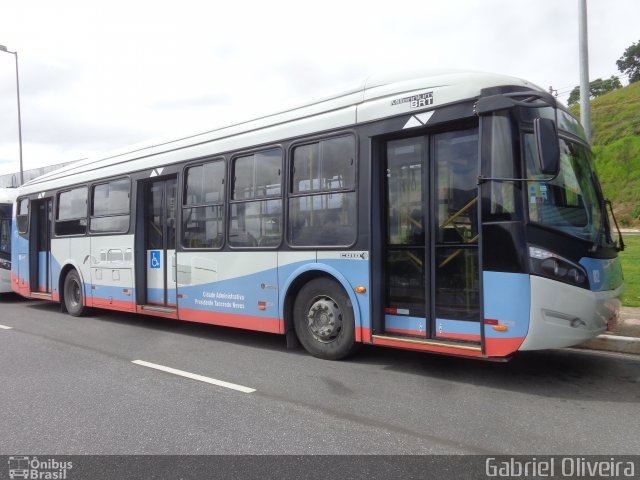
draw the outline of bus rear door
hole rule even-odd
[[[142,303],[148,306],[153,306],[173,311],[176,307],[176,238],[177,186],[177,177],[171,177],[143,182],[139,186],[142,190],[143,205],[137,205],[144,216],[144,248],[141,252],[145,255],[144,266],[144,286]]]
[[[51,295],[51,238],[52,216],[52,198],[32,200],[32,227],[31,238],[36,240],[29,243],[30,254],[29,256],[31,293]]]

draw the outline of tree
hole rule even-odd
[[[640,80],[640,40],[638,43],[634,43],[626,49],[622,57],[616,62],[619,70],[621,72],[629,75],[629,83],[633,83]]]
[[[605,80],[599,78],[589,83],[589,93],[591,99],[596,98],[617,89],[622,88],[622,85],[617,76],[611,76],[609,79]],[[577,85],[571,92],[568,101],[568,105],[571,106],[579,102],[580,98],[580,89]]]

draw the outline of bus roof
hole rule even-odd
[[[14,202],[16,198],[18,193],[17,188],[0,188],[0,203],[12,203]]]
[[[104,155],[77,162],[32,180],[20,188],[20,195],[72,185],[188,160],[221,154],[228,151],[253,147],[290,138],[351,126],[415,111],[410,109],[410,99],[432,92],[432,102],[427,109],[435,109],[443,105],[478,97],[483,89],[500,86],[518,86],[540,90],[537,86],[521,79],[504,75],[477,72],[444,70],[432,70],[403,74],[388,74],[370,77],[358,86],[328,97],[319,99],[269,115],[175,139],[151,141],[113,151]]]

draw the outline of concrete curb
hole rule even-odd
[[[602,334],[597,337],[575,347],[576,348],[597,350],[640,355],[640,338],[615,335],[613,334]]]
[[[607,332],[580,345],[576,345],[575,348],[598,350],[640,355],[640,308],[636,307],[621,307],[619,320],[612,331]]]

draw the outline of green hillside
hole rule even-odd
[[[640,226],[640,81],[623,88],[609,93],[593,100],[591,106],[593,141],[593,149],[595,156],[596,168],[606,197],[612,201],[617,218],[622,226]],[[577,114],[578,107],[573,107],[572,111]]]

